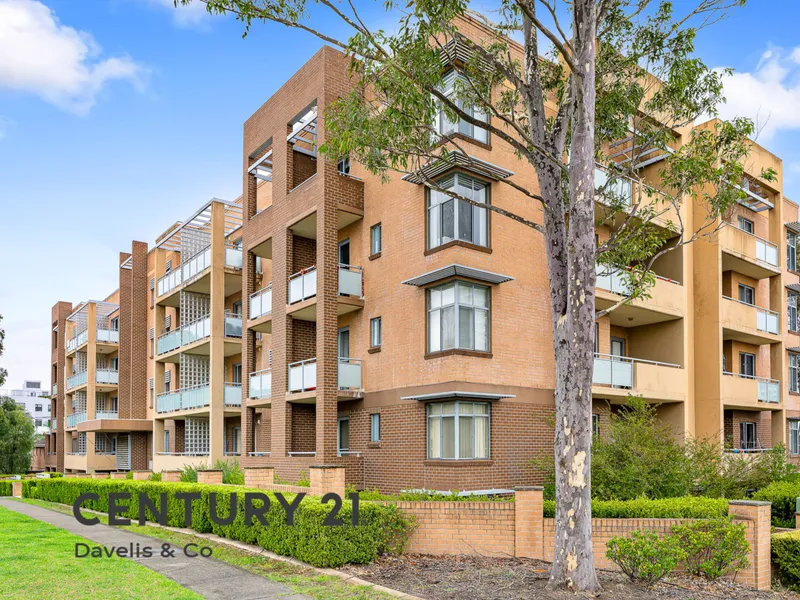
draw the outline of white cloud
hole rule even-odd
[[[191,4],[185,5],[179,4],[176,8],[174,0],[143,0],[148,4],[168,9],[172,13],[173,21],[179,27],[199,29],[206,29],[208,25],[207,20],[210,15],[206,9],[206,5],[199,0],[192,0]]]
[[[789,52],[775,47],[764,52],[753,72],[736,72],[724,79],[724,87],[727,103],[720,107],[720,117],[730,119],[738,116],[752,118],[756,123],[759,141],[768,141],[778,131],[800,129],[800,45]]]
[[[97,95],[110,80],[126,80],[142,91],[148,70],[127,56],[100,59],[101,49],[90,34],[62,24],[52,10],[37,0],[0,0],[0,88],[36,94],[46,101],[76,114],[86,114],[95,103]]]

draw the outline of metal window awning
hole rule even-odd
[[[798,293],[800,293],[800,284],[794,283],[792,284],[787,284],[785,287],[791,291]]]
[[[420,184],[433,179],[453,168],[459,168],[488,178],[497,181],[513,176],[513,172],[496,165],[464,153],[460,151],[452,151],[447,156],[431,161],[416,171],[404,175],[402,179],[416,184]]]
[[[292,123],[292,131],[287,136],[287,142],[293,144],[293,150],[313,157],[317,157],[317,124],[318,110],[316,105],[312,105],[299,119]]]
[[[131,270],[132,268],[132,255],[120,264],[120,268],[122,268],[127,270]]]
[[[435,393],[415,395],[401,397],[401,400],[416,400],[421,402],[432,401],[455,399],[482,400],[487,401],[494,401],[517,397],[513,394],[506,394],[459,391],[445,391]]]
[[[272,148],[267,153],[248,168],[248,172],[256,178],[265,181],[272,181],[273,168],[272,155]]]
[[[511,276],[491,272],[458,264],[452,264],[409,279],[402,282],[404,284],[416,286],[423,286],[453,277],[462,277],[480,281],[492,284],[498,284],[514,280]]]
[[[789,347],[788,346],[787,351],[795,353],[800,353],[800,346],[792,346],[794,347]]]
[[[181,252],[181,241],[183,233],[190,229],[198,232],[206,232],[210,235],[212,212],[212,204],[217,203],[224,205],[224,221],[225,237],[242,226],[243,218],[243,208],[241,204],[217,198],[213,198],[207,202],[186,221],[176,224],[174,228],[157,242],[156,247],[168,250]]]
[[[446,68],[461,65],[465,65],[473,61],[476,51],[471,47],[478,44],[470,40],[462,34],[457,32],[454,36],[441,45],[439,59],[442,66]],[[494,68],[490,61],[479,55],[477,60],[479,64],[483,69],[488,70]]]
[[[800,234],[800,221],[794,221],[796,222],[791,222],[785,223],[785,227],[791,231]]]

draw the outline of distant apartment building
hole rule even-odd
[[[22,389],[14,389],[0,390],[0,397],[11,397],[30,416],[34,423],[36,434],[43,434],[49,432],[50,428],[50,395],[47,390],[41,388],[41,381],[34,381],[24,380]]]
[[[246,466],[273,465],[280,477],[294,482],[316,464],[341,464],[355,488],[493,490],[540,482],[531,460],[552,453],[555,378],[544,237],[519,224],[425,187],[425,177],[482,203],[497,204],[539,223],[543,216],[522,194],[502,183],[505,178],[535,187],[535,172],[504,142],[479,127],[440,119],[436,126],[469,153],[384,182],[350,159],[329,160],[317,153],[324,140],[324,109],[349,89],[348,57],[325,46],[244,123],[243,196],[235,201],[212,199],[166,230],[151,249],[136,241],[131,254],[120,257],[120,289],[102,300],[53,307],[53,382],[58,392],[52,416],[58,426],[48,438],[48,469],[83,471],[151,468],[156,471],[234,459]],[[648,298],[626,304],[596,322],[592,425],[602,435],[612,414],[633,393],[658,406],[659,417],[673,425],[678,436],[707,436],[724,444],[726,451],[753,453],[785,443],[791,456],[800,459],[800,330],[796,300],[800,290],[796,251],[800,222],[797,205],[782,195],[782,160],[754,143],[741,185],[749,198],[713,226],[719,231],[666,254],[654,263],[655,283]],[[642,178],[657,187],[660,162],[689,138],[691,127],[673,131],[673,147],[653,150],[645,159],[628,156],[630,140],[617,143],[615,161],[635,160]],[[607,308],[624,298],[623,277],[598,266],[597,309]],[[702,221],[703,207],[688,200],[679,209],[688,228]],[[672,207],[654,221],[670,244],[676,241],[670,225],[678,216]],[[461,33],[476,40],[485,34],[480,23],[467,18],[458,24]],[[617,191],[633,199],[637,183],[622,181]],[[596,231],[600,242],[616,227],[608,218]],[[778,172],[774,183],[759,177],[766,166]],[[598,188],[608,176],[597,168]],[[443,62],[444,79],[454,66]]]

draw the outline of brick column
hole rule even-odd
[[[205,484],[223,484],[223,474],[222,470],[201,470],[197,471],[198,483]]]
[[[274,485],[274,467],[268,466],[263,467],[248,467],[244,468],[244,483],[245,487],[260,488],[265,485]]]
[[[179,482],[182,471],[178,470],[165,470],[161,472],[162,482]]]
[[[210,405],[209,410],[209,464],[214,464],[217,460],[224,459],[224,439],[225,433],[224,410],[224,391],[225,369],[224,342],[225,294],[225,234],[224,205],[218,202],[212,202],[210,227],[211,231],[211,248],[210,289],[209,388]]]
[[[96,472],[92,473],[92,479],[107,479],[109,475],[107,474],[109,473],[103,473]]]
[[[147,470],[134,470],[133,473],[133,480],[148,480],[153,471]]]
[[[543,487],[539,486],[515,488],[515,556],[543,560],[544,554]]]
[[[771,502],[743,501],[729,501],[729,514],[739,520],[749,521],[752,527],[750,543],[752,548],[749,556],[750,568],[741,574],[739,580],[743,584],[761,590],[771,590]]]
[[[110,478],[113,479],[126,479],[127,477],[127,473],[125,472],[114,472],[110,473]]]
[[[310,487],[310,494],[316,496],[322,496],[327,493],[332,492],[337,494],[344,498],[345,492],[345,467],[337,465],[313,465],[309,467]]]
[[[21,479],[16,481],[12,481],[12,496],[18,498],[22,498],[22,483]]]

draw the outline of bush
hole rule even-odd
[[[128,480],[133,480],[133,471],[127,471],[125,479]]]
[[[673,531],[686,554],[684,562],[685,568],[690,574],[703,576],[713,580],[725,575],[736,573],[749,566],[748,555],[750,549],[746,537],[744,523],[735,523],[728,517],[683,524],[674,526]]]
[[[794,591],[800,591],[800,531],[794,531],[771,535],[771,541],[772,553],[774,561],[779,566],[780,578],[782,583]]]
[[[753,499],[763,501],[767,501],[771,502],[772,525],[776,527],[795,528],[795,521],[796,501],[800,494],[800,482],[784,481],[780,482],[775,482],[758,491],[753,495]]]
[[[669,536],[661,540],[656,533],[651,531],[634,531],[630,538],[622,537],[613,537],[607,544],[606,557],[613,562],[633,581],[639,581],[651,585],[659,581],[669,574],[686,555],[680,547],[678,538],[674,536]]]
[[[332,505],[323,505],[318,498],[305,497],[294,514],[294,526],[286,526],[286,512],[273,493],[254,489],[270,499],[270,507],[266,514],[269,525],[263,526],[255,519],[251,527],[244,524],[244,488],[214,485],[115,480],[58,479],[33,481],[26,496],[48,501],[71,505],[82,493],[92,492],[99,495],[98,502],[85,502],[84,508],[108,512],[108,494],[112,492],[129,492],[133,494],[124,517],[138,519],[138,492],[146,493],[156,506],[160,505],[160,493],[167,494],[167,524],[176,527],[184,527],[184,501],[175,497],[177,493],[200,492],[203,496],[192,504],[192,529],[202,533],[213,533],[222,537],[260,546],[281,555],[290,556],[319,567],[335,567],[348,563],[369,563],[382,553],[401,552],[411,530],[410,523],[396,506],[361,502],[358,527],[351,524],[352,503],[344,500],[339,515],[343,526],[324,526],[323,522],[330,512]],[[217,525],[210,520],[210,496],[212,492],[217,494],[218,510],[221,517],[227,516],[229,503],[233,497],[237,507],[237,516],[231,525]],[[295,495],[283,494],[290,503]],[[154,518],[148,509],[148,518]]]
[[[213,468],[214,469],[223,471],[223,484],[244,485],[244,474],[236,460],[230,461],[217,460]]]
[[[643,498],[625,501],[615,500],[592,500],[592,518],[674,518],[699,519],[725,517],[728,513],[728,501],[724,499],[693,497],[686,497],[654,500]],[[544,518],[555,518],[555,501],[547,501],[543,503]]]
[[[196,467],[192,465],[187,465],[183,467],[181,472],[180,479],[181,482],[190,483],[197,483],[198,480],[197,471],[206,469],[204,465],[200,465]]]
[[[310,487],[310,479],[307,473],[303,472],[300,477],[297,481],[295,485],[299,486],[300,487]]]
[[[160,472],[153,472],[149,475],[148,480],[150,481],[162,482],[162,473]]]
[[[12,481],[0,481],[0,496],[12,496]]]

